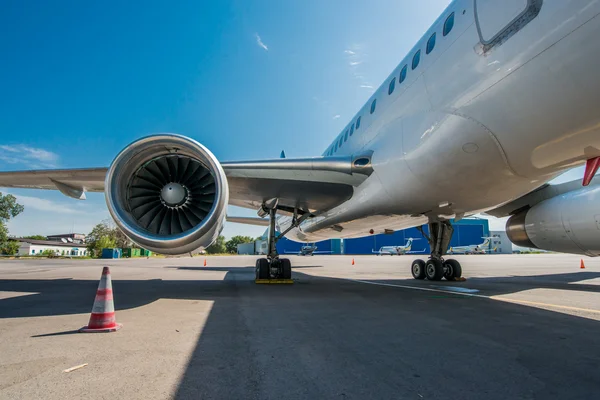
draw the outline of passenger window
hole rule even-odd
[[[374,99],[371,105],[370,112],[372,114],[373,114],[376,108],[376,99]]]
[[[426,54],[430,54],[433,49],[434,49],[436,41],[436,33],[433,33],[433,34],[429,39],[427,43],[426,50]]]
[[[345,133],[344,140],[344,142],[347,141],[349,133],[349,131],[348,129]]]
[[[420,50],[416,52],[413,58],[412,65],[412,70],[416,69],[419,64],[420,60],[420,58],[421,50]]]
[[[449,15],[444,24],[443,31],[443,36],[446,36],[452,29],[454,25],[454,16],[455,16],[454,12]]]
[[[389,86],[388,91],[388,95],[391,95],[393,92],[395,88],[396,78],[394,77],[390,83]]]
[[[360,116],[357,118],[356,125],[356,129],[358,130],[360,126],[361,121],[361,117]]]
[[[352,136],[354,132],[354,125],[353,123],[350,129],[350,136]]]
[[[401,83],[406,79],[407,71],[407,65],[405,65],[402,69],[400,75],[399,83]]]

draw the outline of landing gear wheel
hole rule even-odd
[[[444,276],[447,280],[452,281],[462,276],[462,269],[460,264],[457,260],[453,259],[449,259],[444,261]]]
[[[268,260],[265,258],[261,258],[256,260],[256,279],[269,279],[270,277],[270,266]]]
[[[426,276],[428,280],[437,281],[441,280],[444,275],[444,269],[441,260],[431,258],[427,261],[425,265],[425,270]]]
[[[282,279],[291,279],[292,272],[291,269],[291,263],[289,259],[284,258],[279,260],[280,262],[280,270],[282,275]]]
[[[424,260],[418,259],[414,260],[411,266],[411,271],[414,279],[421,280],[425,279],[426,276],[425,271],[425,266],[426,264]]]

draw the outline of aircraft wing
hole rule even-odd
[[[279,207],[283,210],[293,211],[295,207],[302,211],[312,212],[330,209],[348,200],[353,195],[353,188],[363,182],[371,173],[370,154],[344,157],[330,157],[296,158],[248,161],[226,162],[221,164],[227,176],[230,194],[230,204],[258,210],[264,201],[277,197]],[[85,192],[103,192],[107,168],[89,168],[84,169],[40,170],[0,172],[0,187],[46,189],[59,190],[65,195],[78,199],[85,199]],[[357,159],[361,159],[361,163],[356,163]],[[370,161],[365,164],[364,159]]]

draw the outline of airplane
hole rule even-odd
[[[438,280],[459,278],[463,272],[458,260],[445,258],[453,231],[450,220],[481,213],[508,218],[507,232],[512,242],[520,246],[595,256],[600,255],[599,211],[600,181],[592,179],[600,166],[600,33],[600,2],[591,0],[453,0],[407,54],[398,54],[399,64],[320,155],[312,158],[282,158],[221,162],[197,140],[178,134],[159,134],[140,138],[124,148],[107,168],[18,171],[0,173],[0,187],[55,189],[72,198],[85,199],[85,192],[104,192],[108,210],[122,232],[142,247],[163,254],[184,254],[214,242],[223,226],[227,204],[256,209],[259,216],[245,222],[269,226],[267,257],[256,260],[256,278],[291,278],[291,262],[278,256],[275,244],[283,235],[299,242],[314,242],[326,239],[359,237],[417,226],[424,235],[423,225],[428,223],[430,257],[412,261],[411,270],[414,279]],[[586,165],[583,179],[558,185],[546,184],[559,175],[579,165]]]
[[[306,246],[302,246],[299,252],[284,252],[287,254],[296,254],[300,256],[312,256],[315,254],[330,254],[333,252],[329,251],[317,251],[318,247],[314,245],[304,245]]]
[[[483,237],[484,241],[483,243],[474,245],[458,246],[450,247],[447,254],[486,254],[486,249],[489,248],[489,245],[492,238],[490,237]]]
[[[402,255],[406,254],[417,253],[412,251],[411,252],[413,240],[417,240],[419,239],[408,238],[407,243],[403,246],[385,246],[381,247],[378,251],[372,250],[373,253],[379,255]]]

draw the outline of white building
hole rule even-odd
[[[38,255],[42,254],[46,251],[51,251],[58,256],[73,256],[78,257],[87,255],[87,250],[84,244],[72,243],[69,242],[65,243],[58,241],[39,240],[29,239],[17,239],[19,243],[19,249],[17,254],[22,256],[25,255]]]

